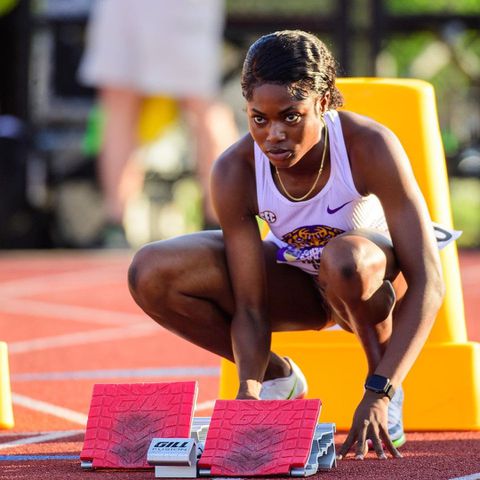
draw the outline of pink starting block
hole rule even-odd
[[[98,384],[94,385],[88,418],[84,443],[80,457],[82,468],[124,468],[128,469],[151,468],[147,461],[147,451],[153,437],[189,437],[192,423],[193,411],[197,396],[197,382],[120,384]]]
[[[217,400],[212,416],[203,453],[198,463],[199,470],[203,475],[222,476],[257,476],[290,475],[292,469],[304,467],[308,459],[316,426],[320,412],[321,400],[275,400],[267,401],[245,400]]]

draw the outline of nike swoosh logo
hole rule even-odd
[[[347,202],[343,204],[336,208],[332,209],[331,210],[329,206],[327,206],[327,211],[329,214],[333,214],[337,212],[347,205],[348,204],[352,202],[353,201],[347,201]]]

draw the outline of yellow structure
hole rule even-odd
[[[13,414],[9,372],[7,343],[3,342],[0,342],[0,429],[14,428],[14,419]]]
[[[445,300],[426,345],[404,383],[406,399],[404,410],[405,429],[414,430],[480,430],[480,343],[467,342],[461,283],[456,245],[452,243],[440,253],[447,290]],[[440,134],[433,87],[426,82],[412,79],[351,78],[338,80],[338,85],[345,98],[345,108],[373,118],[386,125],[398,135],[409,157],[416,177],[425,197],[433,220],[446,226],[451,226],[451,215],[448,185],[444,155]],[[275,333],[273,337],[273,349],[276,353],[291,356],[306,374],[310,386],[309,397],[322,399],[322,422],[335,422],[338,429],[349,429],[354,410],[363,394],[363,384],[367,367],[362,349],[353,335],[342,331],[333,330],[320,332]],[[220,385],[220,398],[231,398],[235,396],[238,384],[234,365],[223,360]]]

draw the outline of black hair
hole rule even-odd
[[[343,106],[343,97],[335,85],[337,73],[337,64],[332,54],[323,42],[314,35],[300,30],[282,30],[261,37],[249,48],[243,65],[241,81],[242,93],[247,100],[251,99],[254,88],[267,83],[286,85],[295,99],[300,100],[307,98],[312,92],[323,96],[326,92],[330,92],[330,99],[329,108],[335,109]]]

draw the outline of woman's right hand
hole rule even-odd
[[[363,460],[368,451],[367,440],[368,438],[372,441],[375,452],[379,459],[387,459],[382,442],[394,458],[402,458],[401,454],[394,446],[388,434],[388,399],[366,389],[364,395],[354,414],[352,425],[348,435],[337,456],[338,461],[343,459],[352,448],[355,448],[355,459],[359,460]]]

